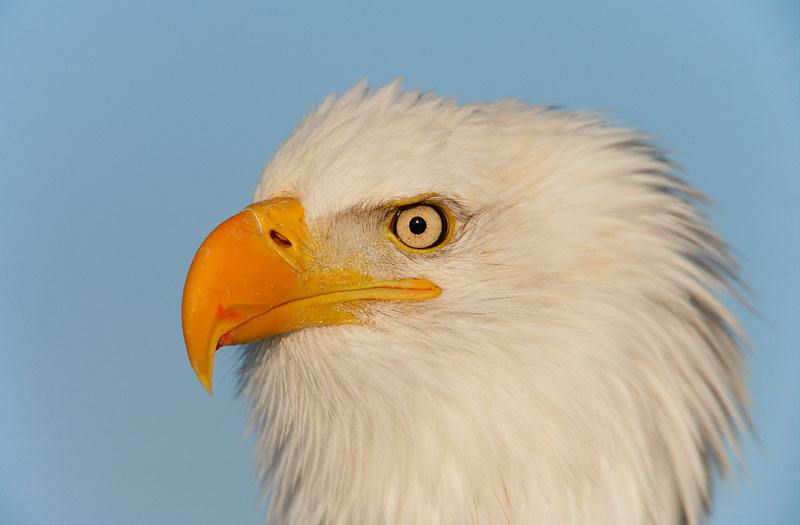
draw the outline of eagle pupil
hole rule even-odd
[[[416,235],[420,235],[426,231],[427,225],[425,220],[422,217],[416,216],[410,220],[409,225],[409,229],[412,233]]]

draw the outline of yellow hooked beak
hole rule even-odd
[[[255,203],[222,223],[202,243],[191,264],[184,288],[182,306],[182,326],[190,362],[201,383],[211,394],[214,354],[220,346],[241,344],[305,327],[357,323],[358,319],[352,311],[342,307],[345,302],[376,300],[422,300],[436,297],[441,291],[433,282],[423,279],[381,280],[354,272],[346,268],[322,268],[313,264],[319,249],[311,237],[305,223],[303,207],[296,198],[284,197]]]

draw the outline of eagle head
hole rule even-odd
[[[241,370],[241,390],[252,403],[260,471],[270,499],[268,521],[279,523],[695,523],[707,509],[713,467],[727,468],[726,445],[736,446],[736,430],[746,422],[738,325],[719,298],[735,281],[735,263],[696,205],[703,197],[672,175],[672,166],[643,135],[610,126],[590,114],[566,112],[509,100],[463,106],[435,95],[401,91],[398,81],[373,92],[362,81],[337,100],[332,95],[306,117],[265,168],[253,204],[221,224],[200,247],[188,273],[183,302],[183,327],[190,360],[199,378],[210,392],[214,353],[220,346],[247,343]]]

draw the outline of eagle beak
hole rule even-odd
[[[352,271],[345,267],[337,268],[315,264],[320,251],[306,227],[303,207],[296,198],[282,197],[256,203],[220,224],[203,242],[191,263],[184,288],[182,304],[182,328],[190,362],[200,382],[211,394],[214,356],[217,349],[222,346],[241,344],[306,327],[358,323],[356,309],[344,307],[344,303],[378,300],[422,300],[436,297],[441,291],[433,282],[423,279],[381,280]]]

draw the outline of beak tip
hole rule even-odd
[[[197,376],[204,388],[211,397],[213,393],[212,379],[210,375],[202,374],[198,374]]]
[[[192,366],[194,372],[198,380],[209,395],[213,395],[213,391],[212,378],[213,370],[212,365],[206,366],[207,367],[198,366],[194,361],[190,359]]]

